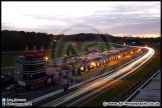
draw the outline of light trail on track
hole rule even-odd
[[[148,50],[147,54],[146,54],[138,59],[134,61],[126,66],[108,75],[106,75],[101,78],[99,78],[95,81],[90,82],[86,84],[83,84],[81,88],[77,89],[66,94],[45,104],[40,107],[54,107],[59,105],[76,97],[82,94],[92,90],[108,81],[113,79],[117,77],[119,77],[118,80],[126,76],[138,68],[149,60],[154,54],[154,50],[152,48],[146,47],[142,47],[140,48],[144,48],[148,49]],[[71,103],[67,106],[70,106],[81,99],[89,96],[98,91],[94,91],[88,94],[84,97],[84,96],[81,98],[72,103]],[[104,88],[105,87],[102,87],[97,90],[100,90]],[[113,83],[113,82],[114,81],[110,82]],[[141,62],[142,60],[142,64]],[[127,72],[128,71],[130,72]]]

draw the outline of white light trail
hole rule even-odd
[[[144,48],[148,49],[147,55],[146,53],[143,57],[142,57],[131,63],[125,67],[119,70],[111,75],[107,76],[104,76],[104,78],[97,82],[91,85],[85,86],[87,87],[82,87],[82,89],[78,89],[61,97],[58,98],[46,104],[42,105],[42,107],[49,106],[51,107],[52,105],[52,107],[57,106],[67,101],[68,100],[69,100],[86,92],[90,90],[92,90],[96,87],[118,76],[121,75],[127,71],[131,68],[133,68],[133,70],[126,74],[124,76],[132,72],[143,64],[147,62],[153,55],[154,54],[154,50],[152,48],[146,47],[141,47]],[[137,66],[135,65],[140,64]],[[143,63],[140,62],[143,61]],[[135,66],[137,67],[134,67]]]

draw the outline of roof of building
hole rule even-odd
[[[26,51],[24,52],[23,52],[22,56],[27,57],[32,57],[45,56],[47,55],[47,52],[43,51]]]

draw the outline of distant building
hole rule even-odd
[[[139,44],[140,43],[138,38],[130,37],[132,38],[126,38],[125,40],[126,44]]]

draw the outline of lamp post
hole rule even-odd
[[[130,85],[128,85],[128,96],[129,98],[129,94],[130,90],[129,92]]]
[[[17,99],[18,97],[18,91],[19,87],[18,89],[19,85],[17,81]]]
[[[84,58],[83,62],[84,64],[85,56],[87,52],[84,52]]]

